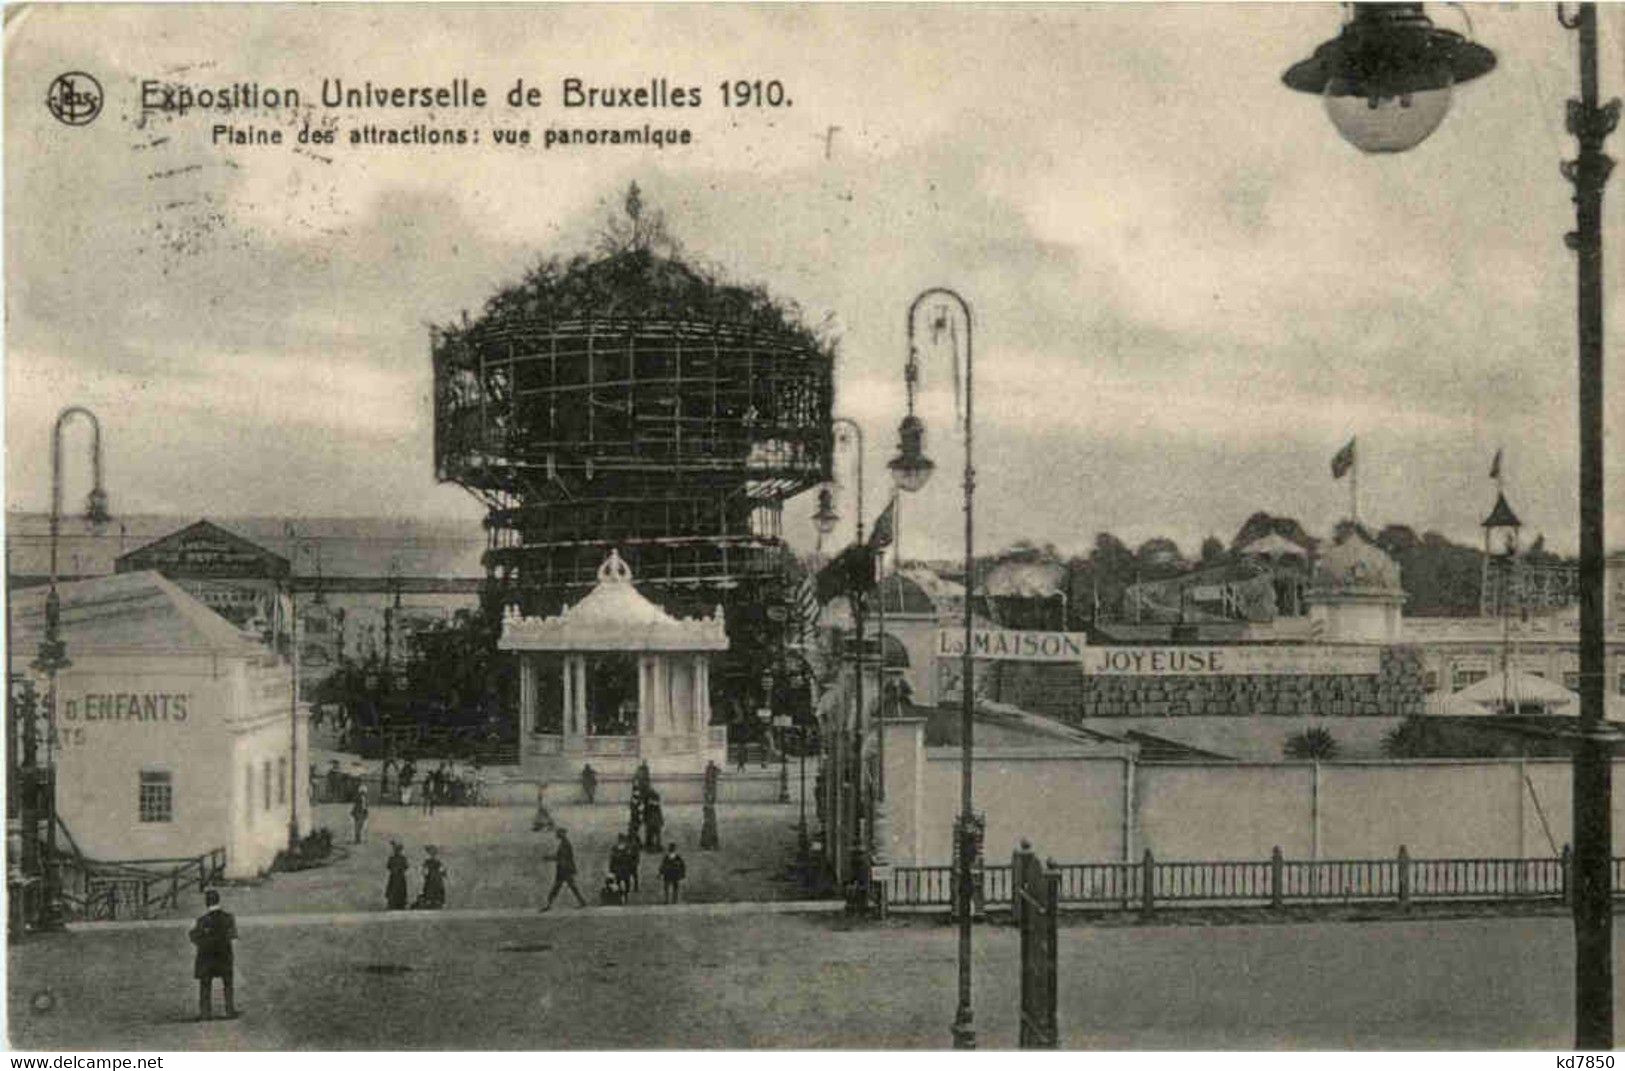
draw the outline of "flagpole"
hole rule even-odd
[[[1350,470],[1351,482],[1351,519],[1357,530],[1359,526],[1358,507],[1358,478],[1359,456],[1357,445],[1357,440],[1350,440],[1354,448],[1351,454]]]

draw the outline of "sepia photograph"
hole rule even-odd
[[[1607,197],[1625,76],[1625,4],[1585,3],[12,3],[3,11],[6,772],[5,1047],[59,1060],[11,1066],[164,1068],[59,1055],[302,1052],[326,1068],[362,1054],[711,1051],[1083,1050],[1093,1053],[1528,1053],[1565,1067],[1612,1068],[1621,941],[1625,631],[1625,378],[1604,368],[1625,337],[1625,193]]]

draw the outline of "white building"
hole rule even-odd
[[[55,727],[53,747],[57,770],[57,811],[68,836],[59,846],[95,861],[141,861],[188,858],[225,848],[227,876],[251,876],[267,869],[288,839],[291,821],[307,833],[309,749],[305,711],[293,705],[289,664],[157,572],[138,572],[60,584],[60,635],[72,664],[58,673]],[[45,626],[46,589],[34,588],[13,594],[10,672],[35,675],[42,696],[47,683],[32,667]]]

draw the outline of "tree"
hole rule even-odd
[[[1329,730],[1317,726],[1305,730],[1288,737],[1283,746],[1283,752],[1287,758],[1303,760],[1326,761],[1332,759],[1338,751],[1338,744]]]
[[[1200,549],[1200,560],[1205,567],[1220,563],[1226,555],[1226,550],[1223,542],[1214,535],[1209,535],[1202,542]]]

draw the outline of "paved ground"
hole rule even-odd
[[[533,832],[534,807],[440,807],[431,817],[415,807],[375,806],[363,845],[343,845],[349,857],[329,867],[274,875],[264,883],[227,890],[234,914],[382,910],[389,838],[400,838],[412,863],[410,890],[416,896],[426,844],[436,845],[448,869],[448,907],[487,908],[537,906],[553,880],[553,865],[542,858],[557,843],[551,831]],[[796,805],[728,804],[718,806],[721,851],[703,853],[698,847],[702,807],[696,804],[665,807],[665,839],[677,841],[688,867],[687,898],[694,901],[797,899],[805,895],[786,870],[794,855]],[[578,881],[584,895],[595,900],[615,835],[625,830],[626,807],[605,805],[552,807],[552,816],[569,830],[581,871]],[[641,866],[642,886],[634,902],[659,903],[658,857],[645,852]],[[320,805],[317,820],[342,841],[349,841],[350,819],[344,805]]]
[[[493,918],[411,913],[314,920],[267,916],[245,920],[239,945],[239,1021],[189,1023],[193,999],[184,922],[78,932],[23,942],[11,951],[8,991],[12,1042],[20,1048],[426,1049],[786,1047],[943,1047],[954,1003],[955,934],[949,926],[921,921],[858,925],[837,916],[761,914],[738,906],[516,912]],[[1224,926],[1068,927],[1062,931],[1061,1017],[1066,1047],[1121,1049],[1558,1049],[1570,1041],[1572,939],[1569,921],[1558,917]],[[976,1019],[985,1048],[1016,1043],[1016,935],[1008,928],[982,927],[976,931]],[[49,988],[56,1000],[51,1011],[31,1012],[30,997]]]

